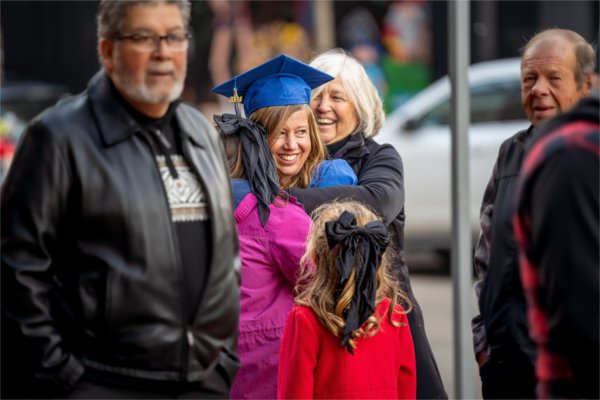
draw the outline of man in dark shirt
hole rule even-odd
[[[588,94],[595,62],[594,50],[580,35],[570,30],[558,29],[549,29],[534,36],[522,50],[521,72],[522,106],[531,124],[528,129],[517,133],[502,144],[482,202],[480,220],[482,229],[475,251],[475,266],[480,280],[475,285],[481,315],[473,318],[473,328],[475,352],[480,370],[483,398],[535,398],[535,381],[534,373],[535,347],[529,337],[526,316],[526,302],[521,285],[516,244],[512,227],[512,219],[516,186],[525,150],[525,143],[535,128],[555,115],[569,110],[580,99]]]
[[[102,69],[91,80],[82,94],[66,99],[33,120],[27,128],[2,189],[1,243],[2,303],[2,397],[137,398],[197,398],[226,397],[238,366],[236,343],[239,312],[239,260],[228,169],[217,133],[198,111],[179,102],[186,74],[190,4],[188,0],[127,1],[101,0],[98,12],[98,51]]]

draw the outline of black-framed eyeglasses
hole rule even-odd
[[[131,42],[133,48],[142,52],[152,52],[159,48],[161,41],[164,41],[170,50],[176,52],[183,51],[187,49],[191,35],[190,33],[185,33],[181,32],[179,33],[173,33],[165,35],[160,35],[149,33],[130,33],[132,34],[124,33],[115,35],[115,40],[126,40]]]

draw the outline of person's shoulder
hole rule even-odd
[[[386,154],[395,157],[400,158],[400,155],[396,148],[391,144],[387,143],[380,143],[376,141],[371,137],[365,139],[364,144],[371,154],[371,156],[374,154]]]
[[[186,112],[197,115],[198,117],[206,119],[206,117],[196,108],[191,105],[184,102],[180,102],[178,107]]]
[[[520,153],[525,151],[525,143],[530,136],[532,135],[533,131],[533,126],[530,126],[529,128],[521,130],[517,132],[503,141],[500,146],[498,154],[498,161],[503,160],[507,157],[507,154],[516,152]]]
[[[311,308],[307,306],[299,305],[295,305],[292,309],[289,315],[290,318],[295,318],[295,319],[303,321],[307,323],[311,323],[317,322],[317,318]]]
[[[403,324],[407,324],[407,314],[404,308],[400,304],[396,303],[393,308],[392,315],[392,320],[397,323]],[[380,319],[384,318],[387,320],[389,310],[391,303],[391,299],[385,296],[377,306],[376,309],[377,314]]]
[[[526,129],[524,129],[517,132],[503,141],[501,145],[501,149],[513,146],[518,143],[521,142],[521,146],[527,138],[533,133],[533,126],[531,125]]]
[[[236,209],[236,216],[238,212],[238,208],[244,203],[249,202],[251,198],[254,199],[253,204],[249,207],[253,208],[256,204],[256,198],[251,192],[249,181],[246,179],[231,179],[230,182],[234,199],[234,209]]]
[[[366,164],[362,168],[369,168],[375,166],[387,168],[398,168],[403,169],[403,163],[401,155],[395,147],[388,143],[381,143],[377,142],[371,138],[366,138],[364,147],[367,149],[367,155],[363,159]]]
[[[277,237],[283,234],[289,236],[298,236],[296,235],[307,236],[311,223],[310,217],[306,212],[303,205],[291,196],[287,198],[276,197],[270,205],[270,215],[266,227],[270,231]]]
[[[78,135],[74,135],[72,127],[75,124],[80,124],[87,121],[91,122],[92,118],[87,105],[87,96],[83,93],[77,95],[73,95],[60,100],[55,104],[49,107],[44,110],[30,121],[28,130],[29,134],[40,135],[47,135],[55,137],[63,137],[66,139],[77,139]]]
[[[197,123],[208,126],[212,126],[211,125],[207,117],[196,108],[188,104],[181,102],[178,106],[178,111],[184,115],[189,118],[195,123]]]
[[[309,341],[319,338],[323,333],[325,328],[322,325],[315,314],[309,307],[301,305],[295,305],[288,314],[286,322],[286,331],[302,337],[302,340]]]
[[[555,165],[559,165],[560,171],[568,171],[572,168],[576,171],[584,172],[585,169],[577,165],[581,162],[586,163],[585,156],[588,153],[592,154],[596,159],[600,156],[600,128],[598,121],[591,122],[582,120],[578,121],[570,121],[566,122],[533,141],[529,150],[525,158],[523,169],[524,173],[528,175],[545,164],[551,163]]]
[[[275,197],[271,205],[271,210],[278,210],[281,214],[286,215],[300,216],[303,219],[310,218],[306,212],[303,205],[298,201],[296,197],[287,194],[284,197],[280,196]]]
[[[85,92],[75,95],[71,95],[59,100],[53,105],[44,110],[44,111],[33,119],[48,123],[52,122],[55,123],[59,121],[64,121],[67,116],[82,112],[88,112],[87,101],[87,96]]]
[[[296,319],[299,323],[301,325],[312,328],[313,332],[318,332],[324,328],[316,315],[310,307],[300,305],[296,305],[293,309],[294,314]]]
[[[344,185],[355,185],[358,183],[358,179],[353,169],[345,159],[333,159],[322,161],[317,170],[316,175],[309,185],[309,188],[321,188]]]
[[[371,150],[376,150],[381,148],[385,148],[387,146],[393,147],[393,146],[387,143],[380,143],[376,141],[373,137],[366,137],[368,138],[364,138],[364,146],[370,149]]]
[[[384,297],[379,303],[376,307],[376,311],[381,315],[384,314],[386,314],[389,308],[391,301],[388,297]]]
[[[528,129],[523,129],[519,131],[505,139],[504,140],[500,146],[507,146],[514,142],[514,141],[519,139],[531,132],[533,128],[532,124]]]
[[[286,226],[290,226],[295,221],[309,221],[310,217],[306,212],[303,205],[295,197],[288,195],[290,197],[284,198],[280,196],[274,198],[270,205],[271,212],[271,216],[278,220],[277,222]],[[269,221],[271,221],[271,217],[269,217]]]
[[[214,145],[220,144],[220,140],[217,132],[213,125],[209,121],[206,116],[201,113],[200,111],[190,105],[184,103],[180,103],[177,108],[176,115],[178,119],[181,129],[191,136],[195,141],[201,144],[205,144],[207,139]]]

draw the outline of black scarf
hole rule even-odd
[[[266,131],[260,124],[245,118],[231,114],[214,115],[214,120],[223,135],[236,134],[240,135],[240,139],[242,148],[242,156],[246,174],[249,181],[252,193],[257,197],[260,219],[263,227],[268,220],[270,212],[270,205],[273,200],[280,192],[276,167],[269,147],[266,138]]]
[[[345,325],[342,335],[341,346],[348,346],[348,351],[353,354],[352,347],[348,344],[353,331],[359,328],[375,312],[376,292],[376,273],[381,261],[381,257],[389,242],[389,233],[384,223],[378,220],[373,221],[362,227],[356,226],[356,218],[352,213],[344,211],[337,221],[326,222],[325,226],[328,243],[330,249],[339,244],[341,245],[341,250],[335,261],[337,270],[340,275],[340,281],[338,285],[338,300],[342,289],[350,277],[357,251],[361,254],[364,263],[363,268],[356,268],[356,287],[350,306],[345,316]]]

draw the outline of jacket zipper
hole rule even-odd
[[[212,209],[211,195],[207,185],[203,178],[197,165],[192,160],[189,149],[191,145],[189,138],[185,137],[185,135],[180,135],[181,145],[183,157],[188,166],[192,169],[201,185],[204,192],[209,209]],[[212,240],[211,259],[208,272],[204,286],[195,311],[198,313],[204,297],[206,294],[206,289],[211,273],[210,275],[215,258],[215,251],[216,241]],[[196,316],[192,316],[192,324],[188,327],[186,322],[186,327],[187,349],[191,349],[194,344],[194,337],[192,329]],[[215,237],[214,226],[215,222],[213,213],[210,218],[211,233],[212,237]],[[186,355],[183,372],[187,374],[188,364],[188,358],[186,353]]]
[[[176,269],[178,276],[181,310],[181,318],[182,332],[184,339],[182,342],[180,376],[180,381],[187,382],[188,360],[188,354],[191,342],[193,344],[193,338],[187,324],[187,310],[183,294],[185,289],[183,281],[182,264],[179,252],[176,251],[179,247],[178,239],[174,227],[173,218],[167,192],[156,159],[155,149],[152,143],[148,143],[154,160],[155,170],[158,174],[160,184],[170,221],[169,228],[173,242],[174,257],[176,264]],[[155,134],[159,140],[166,140],[158,129]],[[142,131],[142,136],[149,140],[153,140],[152,138],[148,138]]]
[[[192,169],[201,185],[205,195],[207,203],[209,206],[209,211],[212,207],[211,195],[206,183],[203,179],[198,168],[192,161],[188,148],[189,144],[189,139],[182,137],[182,150],[185,161],[190,168]],[[215,258],[215,242],[213,239],[212,243],[211,256],[211,262],[209,266],[209,273],[202,289],[202,296],[199,300],[198,305],[202,304],[203,297],[205,296],[206,288],[208,281],[213,262]],[[211,215],[210,221],[211,231],[211,235],[214,239],[215,236],[214,227],[214,219]],[[185,141],[185,140],[188,140],[187,147]],[[192,337],[192,344],[193,342],[193,335]]]

